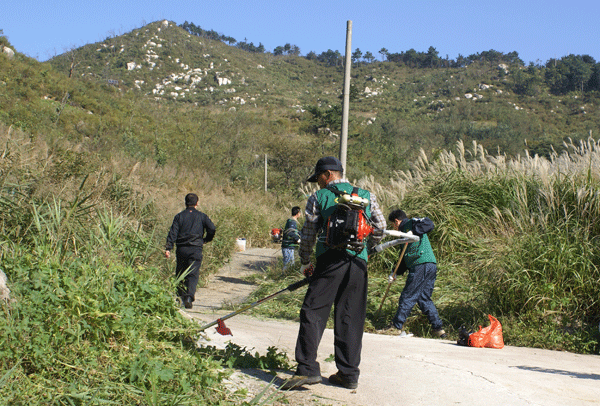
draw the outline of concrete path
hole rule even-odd
[[[324,333],[318,356],[324,383],[285,393],[289,403],[295,405],[471,405],[517,405],[572,406],[600,404],[600,356],[506,346],[502,349],[482,349],[458,346],[452,341],[412,337],[406,338],[366,333],[363,340],[361,374],[358,390],[349,390],[329,385],[326,378],[337,371],[335,365],[330,359],[333,353],[333,331],[328,329]],[[273,346],[293,357],[299,324],[293,322],[257,319],[243,313],[226,321],[234,336],[220,336],[212,327],[207,330],[206,344],[223,347],[229,341],[265,355],[268,347]],[[229,269],[224,269],[224,274],[215,277],[214,284],[233,281],[240,272],[255,272],[281,253],[277,250],[250,250],[235,255]],[[215,310],[219,304],[204,304],[186,313],[203,324],[232,312]],[[254,394],[273,380],[272,391],[290,375],[280,372],[276,378],[260,371],[243,371],[258,384]],[[253,286],[236,281],[226,292],[245,292]],[[252,386],[246,378],[237,375],[246,384]],[[225,294],[221,300],[234,302]],[[212,289],[210,281],[206,289]]]

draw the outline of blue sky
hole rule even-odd
[[[211,29],[240,41],[262,43],[268,51],[287,43],[299,46],[302,56],[311,51],[318,54],[329,49],[345,52],[347,20],[352,20],[352,50],[369,51],[379,59],[379,50],[384,47],[391,53],[413,49],[424,53],[432,45],[442,57],[454,58],[492,49],[505,53],[516,51],[525,62],[544,63],[551,58],[559,58],[570,54],[589,55],[600,61],[600,0],[518,0],[491,1],[485,0],[446,1],[442,0],[345,0],[312,0],[208,1],[108,0],[95,2],[68,0],[6,0],[0,9],[0,27],[16,50],[42,61],[73,47],[104,40],[108,36],[123,34],[153,21],[167,19],[179,24],[187,20],[205,29]]]

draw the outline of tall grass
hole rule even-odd
[[[282,367],[285,357],[274,350],[264,358],[233,347],[224,352],[216,349],[201,352],[196,349],[197,327],[179,314],[174,295],[176,290],[171,265],[166,265],[161,255],[167,228],[179,207],[160,193],[161,188],[152,189],[152,183],[164,184],[164,178],[143,163],[98,170],[81,177],[62,176],[51,168],[62,156],[50,156],[42,146],[32,142],[26,135],[10,130],[0,133],[3,148],[0,153],[0,263],[9,280],[13,302],[0,304],[0,398],[7,404],[201,404],[243,403],[243,394],[229,393],[222,380],[232,372],[227,368],[255,364],[270,368]],[[244,236],[259,245],[267,239],[271,211],[251,209],[252,204],[243,205],[240,211],[222,208],[214,198],[202,201],[218,226],[217,238],[207,246],[203,272],[213,272],[229,257],[236,236]],[[263,198],[242,193],[236,196],[240,201],[257,202]],[[181,201],[188,188],[196,188],[198,184],[182,186]],[[172,213],[159,213],[157,207],[172,207]],[[225,202],[228,198],[224,191],[215,191]],[[137,180],[135,175],[146,171],[147,175]]]
[[[584,353],[598,353],[600,347],[597,327],[600,316],[600,143],[591,138],[578,144],[567,142],[564,146],[565,152],[546,158],[526,154],[515,158],[488,154],[482,146],[474,142],[469,149],[460,141],[455,151],[442,151],[432,160],[423,151],[410,171],[397,171],[387,185],[368,177],[354,182],[376,194],[386,215],[393,208],[402,208],[410,216],[429,216],[437,226],[430,234],[439,269],[434,299],[447,330],[454,335],[461,325],[475,327],[487,324],[487,314],[492,314],[502,320],[506,344],[574,351]],[[387,285],[387,276],[394,265],[400,249],[371,257],[367,329],[374,330],[390,326],[403,284],[402,278],[393,285],[380,313],[376,313]],[[273,315],[284,313],[291,317],[298,315],[293,303],[299,299],[291,296],[266,309],[256,310]],[[408,328],[422,335],[430,334],[427,319],[415,308],[407,322]],[[272,290],[289,282],[285,277]],[[307,186],[302,192],[309,194],[314,190]]]
[[[109,211],[97,210],[96,223],[91,212],[69,217],[82,206],[70,203],[64,207],[60,199],[29,204],[31,242],[14,243],[8,235],[3,237],[2,266],[10,281],[14,302],[2,305],[0,370],[5,371],[0,391],[2,398],[9,404],[151,404],[210,403],[223,397],[219,391],[220,381],[224,373],[217,363],[192,351],[194,341],[191,327],[178,313],[173,297],[173,282],[165,278],[145,261],[151,240],[147,234],[130,228],[125,220],[117,220]],[[208,390],[203,387],[214,384],[216,389]],[[8,209],[5,198],[3,208]]]
[[[491,156],[476,142],[469,150],[459,141],[455,154],[445,150],[432,161],[423,153],[411,171],[397,173],[389,188],[367,182],[364,187],[378,189],[384,208],[401,207],[410,215],[431,217],[436,222],[436,230],[431,234],[440,270],[436,294],[443,318],[455,328],[462,324],[476,325],[484,322],[486,313],[493,313],[505,322],[506,341],[510,344],[539,346],[585,352],[598,352],[597,324],[600,317],[600,247],[598,243],[600,228],[600,143],[591,138],[578,144],[565,143],[565,152],[546,158],[526,154],[512,159],[502,155]]]

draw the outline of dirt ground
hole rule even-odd
[[[413,337],[403,338],[387,335],[364,333],[359,389],[350,390],[330,385],[326,377],[336,372],[335,363],[329,360],[333,353],[333,332],[327,328],[323,336],[318,354],[323,380],[322,384],[308,386],[304,389],[281,392],[276,388],[292,374],[282,371],[275,377],[258,370],[243,370],[235,372],[230,383],[232,388],[247,388],[250,398],[266,389],[265,396],[274,395],[274,404],[309,405],[442,405],[459,404],[568,406],[600,404],[600,356],[507,346],[502,349],[482,349],[459,346],[453,341]],[[235,254],[231,261],[216,275],[211,277],[206,287],[198,290],[193,308],[182,313],[203,325],[231,312],[219,309],[226,303],[238,304],[253,291],[254,286],[243,279],[246,275],[261,271],[281,254],[278,248],[252,248]],[[273,346],[287,353],[292,361],[298,330],[298,323],[285,321],[258,319],[243,313],[226,320],[234,336],[220,336],[212,326],[198,344],[223,347],[230,341],[253,352],[266,353],[268,347]]]

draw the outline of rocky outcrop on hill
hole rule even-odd
[[[12,59],[14,56],[15,52],[10,48],[6,46],[2,46],[2,52],[10,59]]]
[[[8,281],[8,280],[4,272],[0,268],[0,301],[9,302],[10,300],[10,290],[7,285]]]

